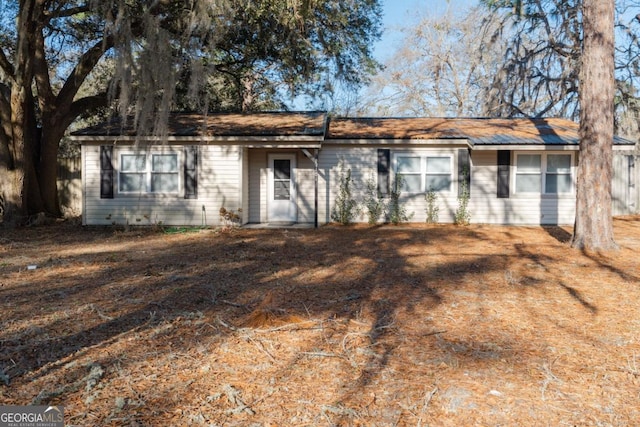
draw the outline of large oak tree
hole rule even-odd
[[[378,0],[243,0],[230,2],[222,0],[154,0],[19,0],[0,2],[0,126],[0,209],[5,222],[19,223],[36,213],[59,214],[56,186],[57,156],[61,138],[76,118],[108,106],[124,117],[132,117],[140,133],[161,132],[169,111],[178,107],[249,110],[282,105],[281,97],[328,89],[326,82],[338,80],[353,85],[361,84],[377,67],[371,52],[373,41],[379,37],[381,10]],[[90,78],[97,67],[109,71],[107,78]]]

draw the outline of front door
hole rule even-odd
[[[273,223],[286,222],[288,223],[297,222],[296,188],[294,171],[296,166],[296,156],[293,154],[269,154],[268,205],[268,221]]]

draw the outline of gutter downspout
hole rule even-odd
[[[314,204],[315,213],[314,216],[314,228],[318,229],[318,205],[319,183],[319,170],[318,165],[319,149],[314,149],[314,164],[315,168],[314,175],[314,194],[315,192],[314,199],[315,197]]]

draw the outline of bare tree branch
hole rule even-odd
[[[9,78],[14,78],[15,72],[15,70],[13,66],[7,58],[5,53],[1,46],[0,48],[0,67]]]
[[[56,99],[56,106],[61,107],[70,106],[80,87],[88,75],[93,69],[105,52],[114,45],[114,40],[112,36],[108,36],[105,40],[100,40],[92,47],[84,53],[66,80]]]
[[[34,53],[33,64],[33,68],[34,76],[39,94],[38,99],[39,105],[42,111],[45,112],[47,108],[52,108],[53,106],[54,95],[51,86],[49,74],[49,68],[46,57],[44,36],[41,28],[38,28],[33,35],[34,39],[33,48]]]
[[[64,119],[65,128],[78,118],[84,115],[88,115],[108,106],[109,104],[109,96],[107,92],[103,92],[96,95],[84,97],[76,100],[71,104],[68,115]]]
[[[59,8],[44,14],[49,20],[63,18],[72,16],[90,11],[90,8],[87,4],[75,7],[63,8],[64,4]]]

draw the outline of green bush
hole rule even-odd
[[[377,224],[385,209],[385,200],[379,192],[378,190],[376,182],[372,177],[365,182],[365,197],[364,204],[368,218],[368,224],[373,225]]]
[[[437,199],[438,195],[434,190],[430,190],[426,193],[425,198],[427,204],[426,215],[427,213],[426,222],[429,223],[437,223],[439,219],[439,208],[437,205]]]
[[[344,170],[341,166],[339,190],[333,207],[331,213],[331,219],[336,222],[346,225],[350,224],[357,215],[357,204],[352,195],[352,188],[351,169]]]
[[[454,215],[454,220],[455,224],[460,225],[469,225],[471,216],[468,205],[470,198],[470,194],[466,179],[467,171],[462,174],[459,184],[461,187],[458,197],[458,206]]]
[[[397,174],[390,195],[388,210],[389,220],[392,224],[397,225],[401,223],[407,222],[413,217],[413,213],[408,216],[406,208],[400,201],[401,190],[404,183],[403,175]]]

